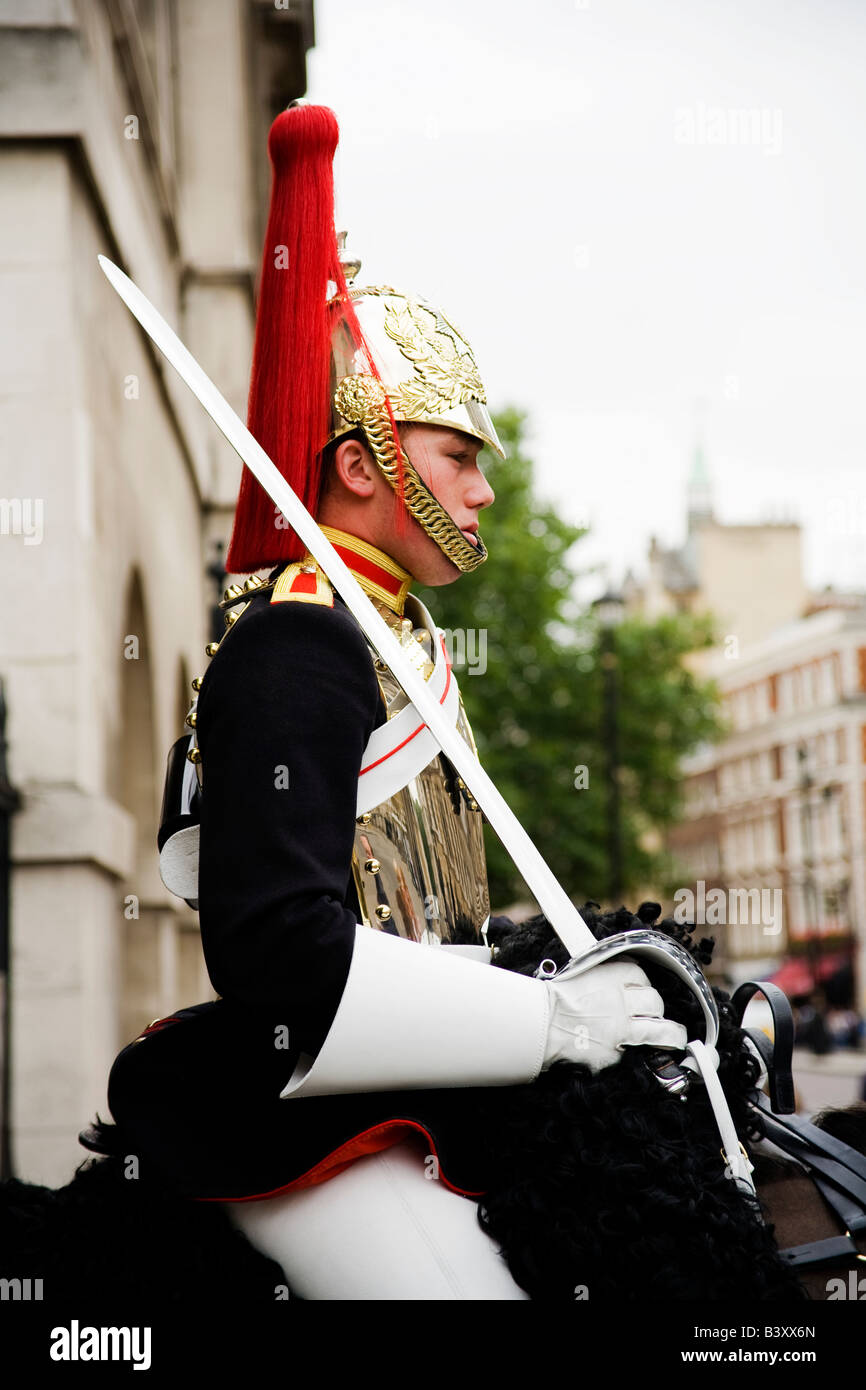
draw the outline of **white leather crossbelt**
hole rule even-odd
[[[404,787],[425,768],[440,751],[440,746],[411,703],[373,732],[366,746],[359,775],[356,815],[360,815],[384,802]],[[460,706],[458,690],[441,633],[434,629],[434,668],[428,679],[429,690],[438,700],[451,724],[456,724]]]

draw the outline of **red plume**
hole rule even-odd
[[[273,171],[270,209],[264,246],[248,407],[248,428],[309,510],[315,512],[321,481],[320,451],[329,429],[328,401],[330,334],[326,304],[328,279],[334,279],[337,251],[334,227],[333,158],[338,139],[337,121],[328,107],[297,106],[280,113],[271,127],[268,146]],[[242,573],[299,557],[305,549],[248,469],[244,468],[226,566],[229,572]]]
[[[328,281],[333,281],[343,299],[342,316],[375,375],[379,376],[349,298],[339,257],[334,222],[333,158],[339,135],[336,117],[327,107],[303,105],[282,111],[271,127],[268,146],[273,171],[270,208],[263,253],[248,409],[248,427],[306,507],[315,517],[322,483],[321,452],[330,427],[331,324],[327,304]],[[226,566],[230,573],[244,573],[301,557],[305,548],[248,469],[244,467]]]

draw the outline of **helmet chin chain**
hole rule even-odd
[[[449,514],[423,481],[397,439],[388,410],[385,390],[381,382],[371,374],[359,373],[343,378],[335,393],[334,400],[341,417],[351,424],[362,428],[366,442],[382,474],[393,490],[402,494],[407,511],[462,573],[472,572],[487,558],[487,552],[479,535],[475,545],[467,539]]]
[[[655,1051],[645,1064],[667,1094],[685,1102],[695,1080],[704,1084],[722,1140],[721,1155],[725,1164],[725,1176],[737,1183],[744,1195],[756,1195],[751,1175],[753,1167],[737,1134],[724,1091],[718,1077],[719,1056],[716,1046],[719,1030],[718,1010],[714,996],[703,974],[688,952],[664,934],[648,930],[623,933],[607,938],[560,969],[549,959],[542,961],[535,973],[537,977],[547,980],[581,973],[604,961],[625,953],[637,960],[649,959],[672,970],[690,989],[700,1003],[704,1017],[705,1036],[703,1041],[696,1039],[687,1044],[685,1056],[679,1059],[670,1051]]]

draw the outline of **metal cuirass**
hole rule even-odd
[[[368,807],[360,791],[353,861],[353,873],[363,922],[381,930],[427,944],[484,945],[482,932],[490,912],[481,813],[446,757],[429,743],[413,749],[413,740],[433,740],[386,664],[373,654],[388,721],[378,733],[384,736],[366,759],[372,774],[402,783],[376,805]],[[399,637],[404,650],[431,683],[437,680],[443,691],[441,703],[451,702],[456,728],[475,753],[475,744],[441,637],[422,603],[409,594]],[[365,800],[377,794],[371,787]],[[399,726],[392,722],[402,714]]]

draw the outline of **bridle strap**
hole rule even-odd
[[[722,1086],[717,1074],[719,1058],[715,1048],[709,1048],[698,1040],[689,1043],[686,1050],[695,1063],[705,1087],[722,1140],[722,1153],[726,1166],[726,1175],[738,1183],[752,1196],[756,1195],[754,1183],[751,1176],[753,1167],[738,1136]]]
[[[812,1267],[817,1268],[826,1265],[838,1264],[841,1260],[866,1260],[866,1256],[861,1254],[849,1235],[841,1235],[823,1239],[779,1251],[779,1256],[794,1268]]]
[[[866,1157],[830,1134],[798,1116],[779,1117],[768,1110],[765,1099],[760,1096],[755,1106],[761,1115],[767,1137],[779,1148],[803,1162],[804,1166],[814,1169],[841,1191],[866,1205]]]
[[[768,1067],[770,1094],[773,1111],[779,1114],[791,1114],[796,1110],[792,1065],[795,1029],[790,1003],[782,990],[770,982],[746,981],[738,987],[731,999],[737,1023],[741,1026],[747,1004],[757,992],[763,993],[771,1010],[775,1037],[770,1045],[772,1062]],[[767,1063],[767,1055],[755,1029],[747,1032]]]

